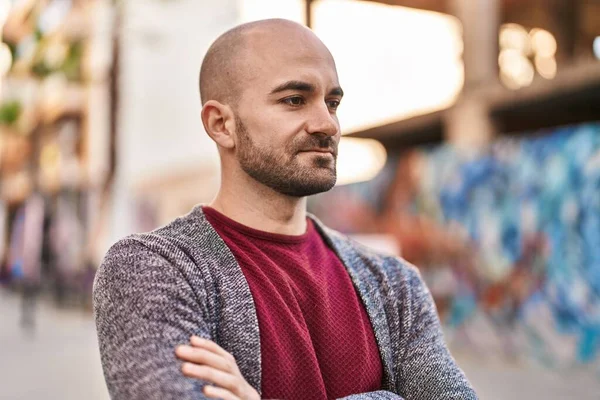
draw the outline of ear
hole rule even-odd
[[[235,145],[234,135],[235,123],[234,115],[230,106],[226,105],[214,100],[209,100],[204,105],[201,112],[201,116],[204,127],[208,135],[221,147],[232,149]]]

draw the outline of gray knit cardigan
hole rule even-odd
[[[258,320],[252,296],[244,276],[232,253],[207,220],[200,205],[191,212],[152,232],[132,235],[115,243],[107,253],[96,275],[93,294],[96,325],[103,368],[108,389],[112,399],[204,399],[201,389],[205,383],[182,376],[180,369],[181,362],[174,355],[175,346],[188,342],[192,334],[213,340],[234,356],[245,379],[260,393],[261,383],[261,358]],[[445,345],[434,303],[416,268],[399,258],[377,254],[327,227],[310,215],[327,244],[336,252],[345,266],[366,309],[373,327],[383,366],[384,376],[381,391],[351,395],[347,399],[477,399],[476,395],[463,373],[457,366]]]

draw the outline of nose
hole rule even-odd
[[[332,114],[326,104],[319,106],[315,106],[311,111],[309,119],[307,123],[307,132],[311,134],[323,134],[329,136],[336,136],[339,132],[339,125],[334,113]]]

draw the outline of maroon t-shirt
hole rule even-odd
[[[242,225],[206,205],[203,209],[208,220],[228,246],[239,263],[247,281],[256,307],[260,333],[262,372],[262,397],[284,399],[332,399],[381,389],[382,366],[372,327],[363,305],[345,268],[337,256],[326,244],[309,218],[306,234],[296,236],[275,234],[258,230]]]

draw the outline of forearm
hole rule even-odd
[[[403,397],[391,392],[380,390],[382,391],[377,391],[358,394],[354,394],[343,398],[340,400],[404,400]]]

